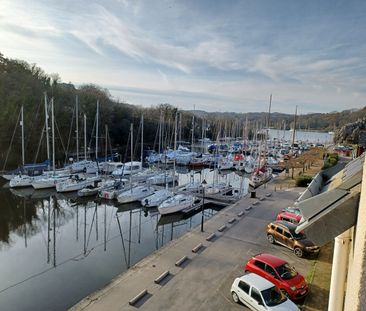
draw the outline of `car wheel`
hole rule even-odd
[[[300,248],[296,247],[295,249],[294,247],[294,252],[297,257],[303,257],[303,252]]]
[[[275,243],[274,236],[270,234],[267,235],[267,240],[272,244],[274,244]]]
[[[232,292],[232,297],[235,303],[239,303],[239,299],[238,295],[234,292]]]
[[[281,292],[287,297],[289,297],[289,296],[286,290],[282,289],[281,288]]]

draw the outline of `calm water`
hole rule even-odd
[[[311,143],[321,143],[325,144],[328,143],[332,143],[334,135],[332,134],[321,132],[300,131],[296,131],[295,134],[295,141],[299,141]],[[270,129],[269,132],[270,139],[276,138],[279,139],[283,139],[288,141],[292,141],[293,132],[285,130],[287,131],[272,129]]]
[[[33,191],[29,189],[13,191],[1,187],[0,195],[0,310],[64,310],[73,305],[92,292],[105,285],[113,278],[168,242],[199,224],[201,219],[200,213],[185,219],[178,215],[161,218],[156,209],[144,210],[137,204],[132,204],[115,206],[112,202],[102,203],[91,200],[78,202],[73,195],[63,196],[51,191]],[[242,178],[234,173],[218,175],[207,169],[197,173],[190,172],[183,168],[180,172],[179,177],[181,184],[190,180],[225,181],[239,187]],[[208,208],[204,213],[206,220],[217,212]]]

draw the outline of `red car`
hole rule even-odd
[[[249,271],[257,274],[265,278],[274,284],[287,296],[292,300],[296,300],[300,299],[304,297],[308,294],[309,288],[307,283],[302,275],[301,275],[292,267],[284,260],[272,255],[268,254],[258,254],[250,259],[244,267],[245,271]]]
[[[294,211],[290,209],[284,209],[276,216],[276,220],[279,221],[283,220],[284,221],[290,222],[294,224],[298,224],[301,220],[302,216],[301,214]]]

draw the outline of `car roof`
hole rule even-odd
[[[257,259],[264,262],[269,264],[275,267],[277,267],[287,263],[286,261],[280,258],[270,254],[264,253],[263,254],[259,254],[255,256],[253,256],[253,259]]]
[[[275,286],[275,285],[264,278],[256,274],[252,273],[248,273],[238,278],[241,280],[253,286],[260,291],[262,291],[272,287]]]

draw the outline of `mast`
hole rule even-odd
[[[271,110],[272,94],[270,94],[269,111],[268,110],[267,122],[267,126],[265,138],[264,149],[264,165],[266,165],[267,159],[267,141],[269,137],[269,130],[270,114]]]
[[[195,107],[194,105],[194,110],[192,118],[192,130],[191,145],[191,152],[193,151],[194,137],[195,120]]]
[[[24,167],[25,161],[25,154],[24,137],[24,108],[22,104],[21,109],[21,128],[22,144],[22,164]]]
[[[86,130],[86,115],[84,112],[84,160],[87,160],[87,145]]]
[[[130,126],[131,138],[130,146],[131,148],[131,168],[130,177],[131,193],[132,191],[132,168],[133,164],[132,166],[133,158],[133,124],[132,122]]]
[[[295,110],[294,122],[294,126],[292,138],[292,155],[294,152],[294,147],[295,137],[296,127],[297,111],[297,104]]]
[[[107,152],[108,144],[108,126],[109,125],[105,124],[105,175],[107,175],[107,170],[108,166],[106,165],[108,165],[107,156],[108,150]]]
[[[177,136],[177,125],[178,113],[177,111],[175,116],[174,133],[174,154],[173,171],[173,193],[175,190],[175,180],[176,162],[176,154]]]
[[[46,139],[47,152],[48,166],[48,170],[50,170],[50,150],[49,141],[48,124],[48,107],[47,98],[47,94],[48,93],[44,92],[45,110],[45,121]]]
[[[142,170],[143,160],[143,134],[144,136],[143,128],[144,122],[143,124],[144,118],[142,113],[141,118],[141,168]]]
[[[55,175],[55,137],[54,114],[54,100],[52,97],[51,102],[51,117],[52,127],[52,156],[53,172]]]
[[[78,119],[79,115],[78,110],[78,95],[76,95],[76,153],[77,161],[79,161],[79,131],[78,126],[79,124]]]
[[[96,143],[95,156],[97,162],[98,152],[98,139],[99,123],[99,100],[97,100],[97,104],[96,119]]]

